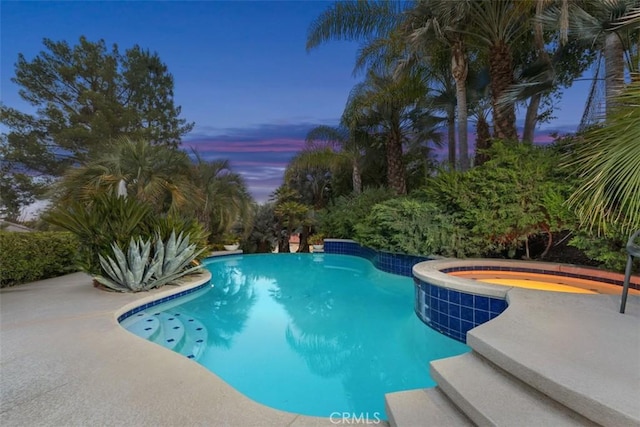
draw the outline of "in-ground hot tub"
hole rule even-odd
[[[446,259],[418,263],[413,268],[415,286],[415,312],[423,322],[442,333],[458,340],[466,342],[466,333],[471,329],[497,316],[508,307],[508,290],[517,287],[548,291],[599,294],[621,294],[624,278],[622,274],[566,264],[487,259]],[[640,277],[633,275],[630,285],[630,292],[640,294]]]

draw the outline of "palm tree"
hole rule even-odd
[[[193,208],[200,201],[199,192],[189,178],[190,160],[185,152],[160,145],[153,145],[143,140],[134,141],[127,138],[118,140],[105,151],[92,158],[84,165],[70,169],[59,184],[59,196],[62,201],[76,200],[90,202],[95,195],[125,193],[129,197],[148,203],[159,213],[178,213]]]
[[[323,125],[315,127],[309,131],[306,138],[307,148],[313,151],[324,152],[327,161],[331,158],[330,163],[332,168],[339,168],[345,161],[350,165],[352,172],[352,189],[355,194],[360,194],[362,191],[362,169],[361,164],[363,160],[367,146],[371,144],[369,136],[363,129],[354,126],[355,122],[344,113],[342,118],[340,126],[334,127]],[[332,153],[336,155],[331,156]]]
[[[636,0],[610,0],[604,1],[562,0],[560,5],[553,3],[539,18],[547,27],[560,30],[563,41],[572,38],[584,41],[602,51],[605,59],[605,90],[608,110],[612,107],[611,102],[624,86],[625,65],[631,74],[638,73],[638,37],[640,25],[640,6]]]
[[[228,160],[221,160],[205,161],[198,153],[194,153],[196,161],[191,170],[191,181],[199,189],[202,202],[195,210],[196,217],[211,233],[213,237],[229,232],[234,225],[247,225],[251,219],[252,206],[252,198],[241,175],[232,171]]]
[[[640,228],[640,107],[640,81],[636,77],[615,100],[614,105],[603,126],[588,130],[584,135],[584,140],[575,144],[577,157],[573,163],[577,168],[577,173],[581,183],[579,187],[569,200],[570,204],[576,209],[581,219],[591,228],[595,227],[602,232],[614,224],[624,232],[630,233]]]
[[[403,156],[403,144],[409,140],[409,136],[413,130],[413,124],[417,116],[416,103],[426,95],[426,89],[420,80],[412,76],[403,76],[399,78],[394,78],[389,75],[377,75],[370,71],[365,81],[358,84],[352,89],[347,102],[346,114],[353,122],[353,126],[364,126],[384,141],[387,165],[387,175],[388,185],[395,194],[402,195],[407,193]]]
[[[417,55],[430,57],[432,64],[443,63],[442,59],[443,52],[450,63],[450,75],[455,83],[455,104],[457,116],[457,126],[458,146],[461,170],[467,170],[470,165],[468,151],[468,123],[467,102],[468,50],[463,31],[469,24],[468,1],[422,0],[413,8],[408,10],[406,21],[402,24],[401,28],[406,37],[413,56]],[[455,149],[453,139],[455,135],[451,128],[451,115],[449,112],[449,161],[452,167],[455,163]]]

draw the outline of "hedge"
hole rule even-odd
[[[75,262],[79,244],[78,240],[73,234],[66,232],[0,232],[0,287],[4,287],[58,276],[76,271]]]

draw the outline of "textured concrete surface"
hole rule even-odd
[[[168,287],[148,293],[132,294],[111,293],[94,288],[88,276],[78,273],[0,290],[0,426],[86,426],[90,425],[139,426],[333,426],[329,419],[308,417],[272,409],[251,400],[238,392],[200,365],[178,354],[135,336],[118,325],[116,315],[133,302],[176,292],[177,287]],[[202,274],[198,282],[184,283],[179,291],[209,278]]]
[[[516,377],[575,411],[600,424],[610,426],[640,426],[640,316],[640,298],[630,294],[625,315],[619,313],[620,295],[587,295],[534,291],[515,288],[508,292],[509,308],[497,318],[470,331],[467,336],[468,346]]]

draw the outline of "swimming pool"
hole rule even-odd
[[[423,324],[414,314],[414,292],[412,279],[379,271],[369,261],[353,256],[326,254],[267,254],[222,257],[207,261],[206,266],[212,273],[212,286],[185,297],[147,309],[123,320],[122,325],[129,330],[197,361],[248,397],[273,408],[307,415],[328,417],[335,413],[365,414],[371,419],[387,419],[384,410],[384,393],[435,386],[429,374],[429,361],[470,351],[466,345],[440,334]]]

